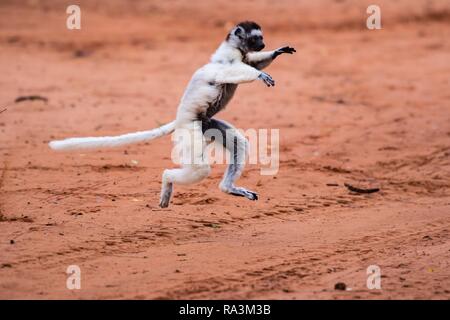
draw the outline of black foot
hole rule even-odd
[[[231,193],[229,194],[236,196],[240,196],[245,197],[250,200],[254,201],[258,200],[258,194],[252,191],[244,189],[245,188],[234,188],[228,192]]]

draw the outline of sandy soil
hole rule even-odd
[[[371,31],[364,28],[368,1],[250,1],[231,5],[226,1],[157,1],[82,1],[82,31],[68,31],[65,27],[65,1],[2,1],[0,7],[0,103],[8,107],[0,116],[0,299],[168,298],[385,299],[450,299],[450,6],[447,1],[376,1],[382,8],[383,30]],[[261,176],[258,165],[248,166],[239,183],[260,193],[260,201],[252,202],[222,194],[217,187],[225,166],[216,165],[210,178],[194,186],[177,187],[172,205],[163,211],[157,207],[162,169],[172,167],[170,137],[119,149],[88,152],[54,153],[46,146],[49,140],[75,136],[108,135],[148,129],[173,119],[179,99],[193,71],[205,62],[224,37],[229,26],[242,19],[255,19],[264,27],[266,42],[271,49],[288,43],[297,48],[297,55],[280,57],[267,71],[277,80],[277,86],[269,89],[258,82],[241,86],[229,107],[218,116],[242,128],[279,128],[281,137],[280,171],[276,176]],[[66,267],[78,264],[82,271],[82,290],[66,290]],[[382,290],[367,290],[367,266],[378,265],[382,273]],[[348,192],[343,183],[382,188],[378,193],[363,195]],[[17,96],[38,93],[49,100],[12,103]],[[334,285],[342,281],[352,290],[336,291]]]

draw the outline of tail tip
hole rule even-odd
[[[54,140],[56,141],[51,141],[48,143],[49,147],[53,150],[58,150],[60,149],[60,145],[59,141],[58,141]]]

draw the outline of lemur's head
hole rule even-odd
[[[265,46],[262,33],[261,28],[257,23],[250,21],[245,21],[236,25],[227,36],[226,40],[235,47],[245,54],[252,51],[258,51],[262,50]]]

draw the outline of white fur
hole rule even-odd
[[[267,78],[267,74],[243,62],[245,60],[259,63],[264,67],[271,63],[273,51],[249,54],[244,58],[237,46],[239,39],[231,32],[228,41],[224,41],[212,56],[210,62],[196,71],[192,77],[179,104],[177,113],[176,120],[156,129],[111,137],[72,138],[64,140],[50,142],[50,147],[55,150],[91,149],[102,147],[114,147],[153,139],[162,136],[180,128],[191,130],[192,136],[198,136],[204,139],[201,126],[192,125],[197,119],[199,114],[205,113],[208,107],[220,94],[220,87],[216,84],[239,84],[254,81],[262,75]],[[170,200],[174,183],[187,184],[198,182],[208,176],[210,169],[206,153],[201,147],[194,155],[195,163],[183,163],[181,168],[165,170],[163,174],[160,206],[166,207]],[[254,200],[256,194],[243,188],[235,187],[232,182],[240,176],[243,165],[231,172],[227,172],[220,188],[226,192],[242,195]],[[245,138],[237,135],[230,136],[239,138],[240,162],[245,158],[247,143]],[[189,141],[184,147],[191,148],[196,141]],[[254,31],[253,35],[262,33]]]
[[[257,37],[258,35],[261,36],[263,35],[262,31],[258,29],[255,29],[251,31],[251,35],[254,36],[256,35]]]
[[[176,121],[176,128],[181,128],[191,130],[193,136],[197,135],[204,139],[200,127],[192,125],[197,118],[199,114],[206,112],[210,102],[215,100],[220,93],[218,88],[215,84],[239,84],[253,81],[259,78],[262,73],[261,71],[243,62],[244,58],[241,52],[236,46],[236,38],[230,37],[229,41],[224,41],[212,56],[210,62],[196,71],[193,76],[182,98],[178,109]],[[208,176],[210,169],[206,153],[203,149],[197,150],[194,158],[199,160],[193,163],[184,163],[181,168],[164,170],[162,181],[161,199],[160,206],[166,207],[170,199],[174,183],[181,184],[189,184],[201,181]],[[227,183],[227,185],[221,185],[222,190],[226,192],[230,191],[232,181]],[[192,148],[195,141],[189,140],[185,143],[193,144],[184,147]],[[233,173],[235,178],[239,176],[241,172]]]
[[[232,83],[237,84],[254,81],[260,76],[262,72],[242,62],[243,58],[241,52],[233,46],[230,42],[224,41],[211,58],[210,62],[196,71],[193,76],[180,102],[177,113],[176,120],[159,128],[116,136],[71,138],[63,140],[51,141],[48,145],[54,150],[66,150],[89,149],[108,147],[115,147],[154,139],[170,133],[175,129],[180,126],[194,121],[198,114],[206,111],[209,102],[217,96],[219,92],[215,86],[212,86],[208,83]]]
[[[128,144],[140,142],[154,139],[170,133],[175,129],[175,120],[158,128],[152,129],[152,130],[130,133],[118,136],[72,138],[63,140],[51,141],[49,144],[50,148],[61,151],[63,150],[92,149],[106,147],[116,147]]]
[[[248,62],[256,62],[264,60],[271,59],[275,51],[276,50],[271,50],[273,51],[266,51],[254,52],[250,52],[246,54],[246,58]]]
[[[199,114],[205,112],[209,102],[213,101],[215,97],[220,93],[217,87],[210,85],[210,83],[221,84],[229,83],[238,84],[253,81],[257,79],[262,72],[242,62],[243,58],[241,52],[226,41],[225,40],[212,56],[210,62],[196,71],[190,81],[178,107],[177,118],[177,126],[194,121]]]

